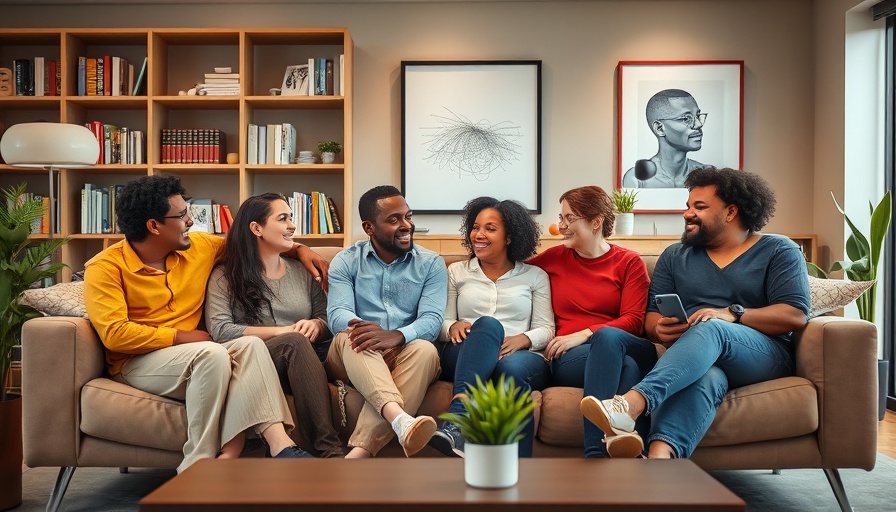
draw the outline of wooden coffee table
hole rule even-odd
[[[511,488],[500,490],[477,489],[464,484],[462,459],[441,458],[344,460],[340,459],[303,459],[281,460],[246,458],[233,460],[201,460],[141,500],[138,509],[143,512],[204,511],[277,511],[316,510],[339,511],[416,511],[431,512],[460,510],[498,512],[506,510],[525,511],[631,510],[648,511],[744,511],[743,501],[689,460],[583,459],[521,459],[519,484]]]

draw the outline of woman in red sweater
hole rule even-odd
[[[625,335],[642,336],[649,284],[646,266],[637,252],[608,243],[606,239],[612,234],[615,218],[612,201],[604,190],[596,186],[585,186],[565,192],[560,198],[559,230],[564,244],[549,249],[526,261],[545,270],[550,277],[557,335],[548,343],[544,356],[551,361],[553,386],[584,387],[591,344],[599,343],[603,336]],[[620,353],[622,372],[618,375],[596,376],[604,382],[616,383],[615,389],[627,390],[651,369],[656,357],[652,344],[644,340],[643,351],[654,355],[635,358]],[[585,457],[606,457],[602,431],[585,420]],[[635,361],[651,366],[641,368]],[[643,424],[639,429],[646,431]]]

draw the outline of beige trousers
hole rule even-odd
[[[325,365],[329,377],[349,382],[366,400],[358,419],[357,425],[348,442],[348,446],[364,448],[375,456],[395,435],[391,426],[381,415],[382,408],[389,402],[396,402],[409,414],[414,415],[422,402],[429,385],[437,378],[441,371],[438,353],[433,343],[422,339],[413,340],[406,344],[380,352],[368,350],[356,354],[352,348],[347,333],[341,332],[335,336],[329,350]]]
[[[116,380],[150,393],[184,401],[187,415],[187,440],[183,448],[184,459],[177,469],[180,473],[199,459],[216,457],[223,445],[248,428],[253,427],[259,433],[275,422],[283,422],[288,433],[292,428],[291,416],[279,383],[278,375],[266,346],[259,337],[245,336],[224,343],[202,342],[175,345],[134,357],[125,364]]]

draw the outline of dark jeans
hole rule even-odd
[[[473,323],[471,330],[464,341],[458,344],[448,342],[441,347],[441,359],[442,369],[440,380],[454,382],[454,394],[467,393],[467,384],[475,385],[477,375],[484,381],[489,378],[496,379],[502,374],[514,378],[516,385],[529,390],[543,390],[548,384],[550,369],[546,360],[539,354],[526,350],[520,350],[498,360],[501,345],[504,339],[504,330],[500,322],[491,317],[481,317]],[[519,457],[532,457],[534,437],[534,417],[530,414],[530,419],[523,431],[524,437],[519,443]],[[453,399],[449,408],[450,412],[462,414],[466,411],[459,399]]]
[[[584,370],[584,396],[592,396],[602,400],[611,398],[617,394],[621,395],[628,391],[636,384],[653,368],[657,361],[656,347],[649,341],[614,327],[605,327],[596,331],[589,340],[589,352]],[[598,427],[584,418],[584,454],[586,458],[607,457],[606,446],[602,441],[604,434]],[[648,415],[641,415],[636,421],[635,428],[643,437],[649,433],[650,421]],[[571,350],[563,356],[571,354]]]
[[[326,373],[313,346],[304,335],[297,333],[287,333],[269,339],[265,341],[281,381],[281,385],[285,392],[292,394],[297,418],[298,427],[306,438],[311,442],[311,447],[320,457],[344,457],[345,451],[332,422],[332,410]]]

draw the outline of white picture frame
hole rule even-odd
[[[635,212],[662,213],[675,213],[684,211],[688,195],[687,189],[679,184],[653,188],[641,181],[634,182],[636,166],[660,158],[659,146],[662,135],[655,134],[654,130],[677,130],[682,127],[677,119],[663,119],[653,127],[648,122],[647,106],[652,97],[663,91],[672,90],[685,91],[697,103],[697,112],[708,114],[703,124],[695,123],[688,133],[680,134],[682,138],[695,136],[697,131],[701,132],[699,148],[686,151],[685,157],[695,165],[710,165],[720,168],[743,169],[743,61],[620,61],[617,70],[617,188],[634,188],[639,191]],[[683,180],[684,175],[678,175],[677,181]],[[659,166],[653,165],[648,169],[653,170]],[[650,172],[637,174],[650,176]]]
[[[281,96],[297,96],[308,95],[308,74],[309,68],[308,64],[302,64],[300,65],[291,65],[286,68],[281,87]]]
[[[533,213],[541,213],[541,61],[531,60],[508,61],[405,61],[401,62],[402,110],[402,191],[416,213],[460,213],[468,200],[485,195],[518,201]]]

